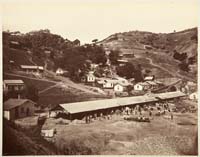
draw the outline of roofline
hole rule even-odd
[[[175,91],[178,92],[179,92],[183,94],[184,95],[180,95],[169,98],[160,98],[159,94],[153,94],[154,95],[148,96],[143,95],[141,96],[134,96],[137,97],[141,97],[143,96],[150,98],[149,100],[144,100],[144,102],[139,102],[141,101],[137,102],[133,103],[133,102],[131,103],[130,101],[130,104],[127,104],[125,101],[125,104],[118,104],[118,103],[114,106],[109,106],[105,108],[104,107],[103,105],[102,108],[93,109],[89,109],[85,111],[79,111],[71,112],[66,110],[63,106],[68,104],[72,105],[73,103],[74,105],[80,103],[91,102],[89,103],[93,102],[100,101],[112,100],[113,99],[111,99],[109,99],[95,100],[89,101],[79,102],[69,103],[59,104],[59,106],[68,112],[68,113],[73,114],[85,112],[89,112],[93,111],[106,109],[120,107],[127,106],[135,104],[136,106],[136,104],[140,104],[152,102],[156,102],[162,100],[166,100],[173,99],[178,97],[182,97],[186,96],[185,94],[179,91]],[[124,99],[122,98],[116,98],[114,99],[113,100],[116,100],[116,101],[120,99]],[[168,94],[171,93],[176,93],[174,92],[168,92]],[[160,93],[160,94],[164,94],[165,93]],[[126,98],[130,98],[132,97],[128,97]]]
[[[38,103],[31,101],[33,100],[27,99],[25,99],[26,101],[19,105],[9,109],[4,109],[5,107],[3,105],[3,111],[8,111],[12,110],[12,109],[22,105],[26,102],[29,101],[35,105],[36,104]],[[14,98],[11,98],[6,101],[8,101]],[[15,100],[17,100],[16,98]]]

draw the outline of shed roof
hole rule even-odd
[[[31,65],[21,65],[20,67],[23,69],[35,69],[44,70],[43,66],[39,66]]]
[[[179,91],[175,91],[177,92],[172,92],[156,94],[139,96],[129,97],[122,98],[108,99],[92,101],[79,102],[62,104],[58,105],[60,106],[65,110],[70,113],[72,114],[76,113],[92,111],[103,109],[106,109],[116,107],[129,105],[134,104],[138,104],[151,102],[155,102],[160,100],[161,99],[167,99],[179,97],[185,96],[185,94]]]
[[[154,78],[154,76],[147,76],[143,79],[146,80],[153,80]]]
[[[3,109],[8,111],[9,110],[10,110],[16,107],[20,106],[26,102],[30,102],[34,104],[36,103],[28,99],[10,99],[6,101],[3,106]]]
[[[147,96],[138,96],[134,97],[118,98],[112,99],[108,99],[92,101],[78,102],[74,103],[60,104],[61,107],[71,114],[76,113],[84,112],[97,110],[110,108],[135,104],[150,102],[156,101],[157,99],[153,97]]]
[[[4,80],[3,82],[6,84],[23,84],[25,83],[21,80]]]
[[[168,99],[180,97],[186,96],[186,94],[185,94],[180,91],[174,91],[176,92],[172,92],[162,93],[154,94],[154,96],[159,98],[162,99]]]

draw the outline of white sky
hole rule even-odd
[[[88,43],[97,38],[97,39],[101,40],[114,33],[135,30],[158,32],[171,32],[174,30],[178,31],[198,26],[198,0],[120,0],[84,0],[46,1],[30,1],[26,2],[21,0],[16,1],[4,1],[2,7],[3,17],[2,21],[3,25],[3,30],[18,31],[25,33],[33,30],[46,29],[50,29],[50,31],[70,40],[73,40],[77,38],[83,43]]]

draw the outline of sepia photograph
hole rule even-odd
[[[198,0],[92,0],[28,0],[10,0],[1,2],[2,32],[2,59],[0,67],[2,67],[2,116],[1,139],[3,156],[52,155],[160,155],[186,155],[198,156],[198,54]]]

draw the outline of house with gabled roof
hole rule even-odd
[[[35,105],[36,103],[28,99],[10,99],[5,102],[4,101],[3,108],[3,112],[4,110],[3,114],[4,118],[6,118],[8,120],[14,120],[19,118],[23,118],[29,116],[33,116],[35,111]]]
[[[6,91],[21,91],[25,88],[25,84],[24,84],[23,80],[4,80],[3,83],[3,90]]]

